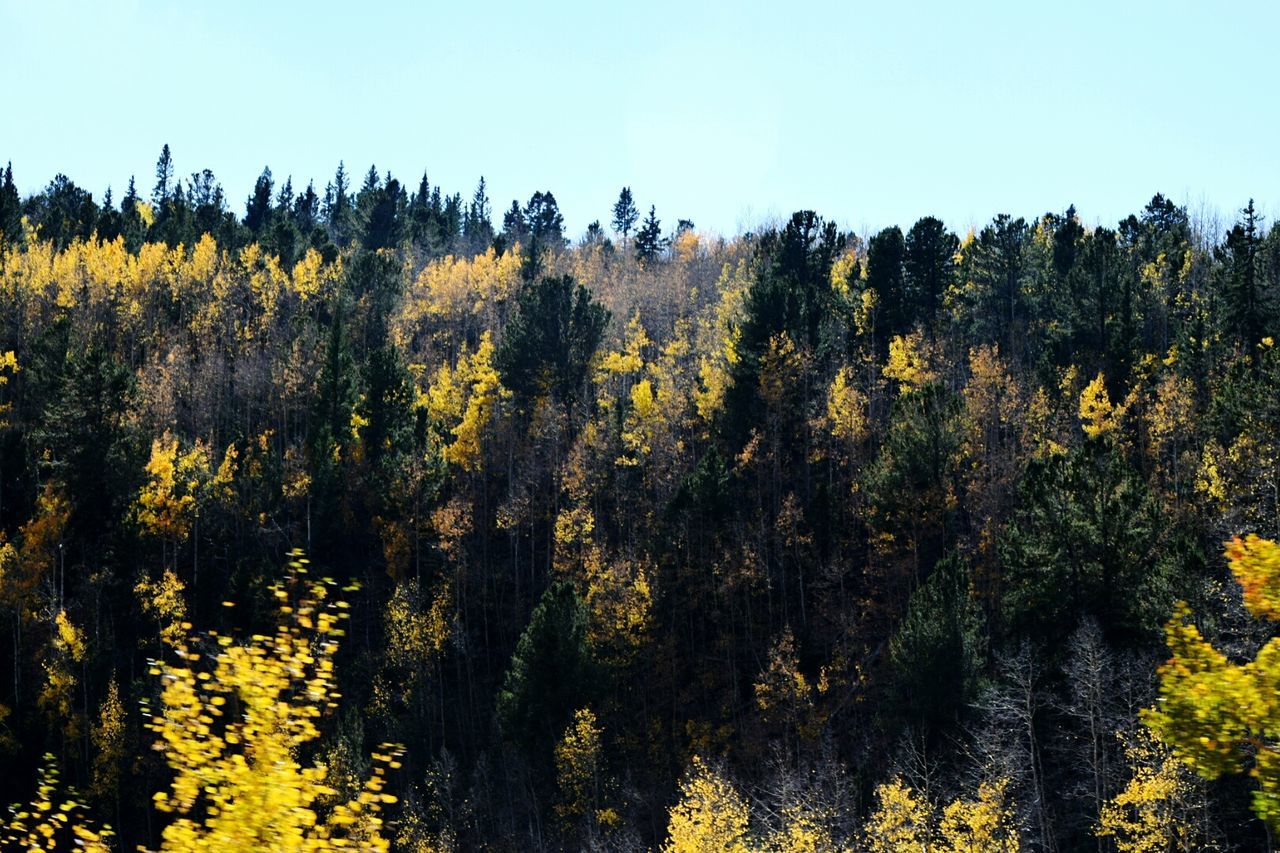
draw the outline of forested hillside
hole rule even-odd
[[[1267,849],[1280,825],[1280,547],[1280,229],[1246,205],[1227,222],[1198,221],[1163,195],[1112,227],[1088,227],[1074,208],[1001,214],[968,233],[930,216],[871,234],[850,234],[809,210],[731,238],[708,235],[628,189],[577,237],[545,189],[495,215],[483,180],[467,195],[369,170],[358,187],[342,167],[322,191],[264,172],[245,204],[229,201],[210,170],[181,177],[166,145],[151,188],[97,198],[62,175],[23,198],[8,167],[0,178],[0,780],[2,839],[43,849],[284,849],[1133,851]]]

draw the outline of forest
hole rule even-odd
[[[63,174],[24,197],[9,166],[0,175],[0,804],[0,847],[27,850],[1099,851],[1272,850],[1280,819],[1280,235],[1248,199],[1222,223],[1159,195],[1114,226],[1091,226],[1073,206],[958,230],[934,217],[858,235],[809,210],[725,238],[670,216],[628,188],[576,237],[548,189],[495,214],[483,178],[469,194],[340,166],[321,192],[264,171],[242,207],[207,169],[182,177],[166,144],[151,186],[96,197]]]

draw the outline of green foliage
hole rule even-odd
[[[937,564],[927,579],[911,596],[906,613],[890,641],[889,656],[894,669],[894,691],[898,712],[932,733],[944,729],[978,696],[986,660],[987,639],[984,618],[972,591],[969,571],[962,556],[952,554]]]
[[[514,316],[508,324],[496,354],[495,363],[504,387],[513,392],[520,407],[528,410],[539,397],[547,396],[560,405],[570,408],[583,391],[590,366],[609,319],[609,312],[593,300],[589,290],[568,275],[546,278],[525,286],[519,294]]]
[[[569,581],[558,581],[551,584],[543,594],[516,646],[497,698],[497,712],[505,735],[535,756],[548,750],[569,723],[576,708],[584,706],[593,691],[594,665],[588,645],[588,610]]]
[[[1093,615],[1106,632],[1136,638],[1153,636],[1169,612],[1179,584],[1179,567],[1158,505],[1113,445],[1100,438],[1074,450],[1031,462],[1019,491],[1019,507],[1002,539],[1001,558],[1005,568],[1005,629],[1043,639],[1061,640],[1084,615]]]

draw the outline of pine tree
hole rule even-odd
[[[635,239],[636,259],[643,264],[652,263],[666,247],[667,241],[662,238],[660,222],[656,217],[655,207],[651,206],[650,210]]]
[[[169,146],[166,142],[163,147],[156,166],[156,182],[151,198],[158,214],[162,211],[170,197],[171,188],[174,178],[174,168]]]
[[[613,216],[612,225],[615,232],[622,235],[624,247],[627,237],[639,218],[639,213],[633,199],[632,193],[629,187],[623,187],[612,209]]]

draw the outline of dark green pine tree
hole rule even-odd
[[[972,593],[968,567],[963,557],[953,553],[939,562],[926,579],[911,595],[906,613],[890,640],[889,655],[893,668],[892,696],[897,714],[933,737],[942,734],[977,697],[980,690],[987,645],[985,619]]]
[[[174,167],[169,145],[165,143],[156,164],[156,183],[153,189],[152,200],[157,216],[161,214],[170,198],[170,195],[174,185]]]
[[[21,228],[22,206],[20,196],[13,178],[12,162],[7,165],[0,183],[0,250],[6,245],[16,242],[22,238]]]
[[[609,311],[594,301],[589,290],[567,276],[547,277],[525,285],[518,297],[513,318],[508,324],[494,361],[504,387],[512,391],[519,406],[526,411],[539,396],[549,395],[556,403],[571,409],[585,385],[590,362],[600,342],[609,319]]]
[[[485,178],[481,176],[466,211],[463,226],[463,232],[472,253],[480,253],[493,243],[494,236],[491,204],[487,194]]]
[[[894,226],[883,230],[869,239],[867,266],[867,286],[875,291],[877,298],[877,324],[883,332],[882,347],[886,347],[890,336],[902,334],[910,329],[914,320],[913,306],[908,301],[904,266],[905,254],[905,240],[900,228]]]
[[[662,236],[660,222],[656,216],[655,207],[651,205],[650,211],[644,221],[636,235],[635,242],[636,257],[639,262],[646,265],[655,261],[666,247],[667,242]]]
[[[624,247],[626,240],[639,218],[639,213],[629,187],[623,187],[612,209],[612,226],[614,231],[622,236]]]
[[[917,221],[906,235],[903,260],[908,301],[914,308],[913,314],[924,322],[926,328],[932,332],[934,318],[941,307],[944,296],[954,277],[955,257],[959,247],[959,237],[947,230],[943,222],[935,217],[927,216]]]
[[[333,182],[327,185],[322,213],[329,230],[330,239],[339,247],[345,247],[354,236],[353,219],[354,215],[350,194],[350,183],[345,171],[345,164],[340,160]]]
[[[247,200],[244,224],[254,239],[259,239],[270,226],[272,211],[273,178],[269,167],[264,167],[263,171],[256,181],[254,189]]]
[[[1242,211],[1243,219],[1235,224],[1227,234],[1224,243],[1217,251],[1218,258],[1222,263],[1227,322],[1243,350],[1251,353],[1269,329],[1267,321],[1269,303],[1273,295],[1264,289],[1266,278],[1263,274],[1259,218],[1252,199]]]
[[[756,420],[757,412],[760,361],[774,336],[785,332],[797,347],[813,352],[818,350],[823,319],[830,316],[831,293],[830,278],[832,264],[845,245],[834,224],[823,220],[813,211],[795,212],[782,231],[770,231],[762,235],[756,247],[757,274],[745,298],[745,316],[742,322],[737,346],[738,362],[732,367],[732,383],[727,395],[721,427],[730,443],[739,443]]]
[[[534,193],[524,209],[524,219],[531,240],[542,247],[558,250],[564,247],[564,221],[556,200],[551,191]]]
[[[1092,438],[1069,454],[1054,454],[1030,464],[1019,489],[1018,507],[1000,542],[1000,561],[1004,568],[1003,622],[1006,634],[1052,643],[1064,640],[1084,616],[1092,616],[1111,637],[1147,642],[1158,635],[1175,597],[1183,593],[1178,567],[1187,560],[1176,558],[1161,511],[1142,480],[1107,437]]]
[[[551,747],[563,732],[576,708],[586,704],[593,692],[595,666],[587,642],[587,608],[579,598],[571,582],[561,580],[550,585],[543,594],[517,644],[497,698],[497,712],[503,733],[508,739],[522,747],[537,765],[549,765]]]

